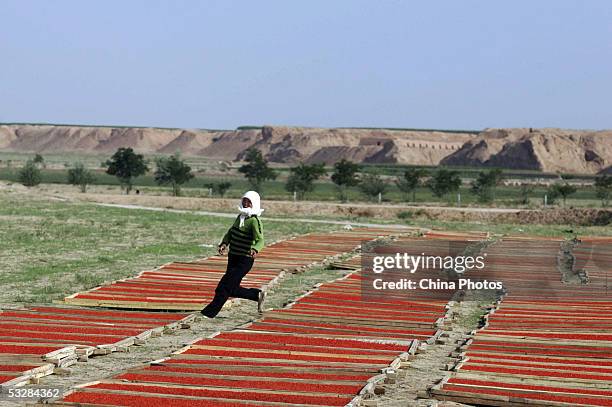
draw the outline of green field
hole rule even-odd
[[[225,197],[235,198],[239,197],[247,190],[251,188],[245,178],[229,175],[224,177],[199,175],[183,186],[182,195],[190,197],[209,197],[207,184],[223,181],[230,181],[232,185]],[[315,182],[315,190],[305,196],[305,200],[324,201],[338,201],[336,186],[328,180]],[[595,188],[588,186],[582,186],[568,201],[568,206],[597,207],[601,205],[595,194]],[[274,200],[293,200],[293,194],[285,189],[285,182],[281,180],[264,182],[261,192],[264,198]],[[496,198],[495,205],[500,206],[517,206],[520,195],[519,187],[501,186],[496,189]],[[148,194],[158,194],[165,195],[170,193],[170,189],[166,187],[161,187],[156,184],[152,175],[145,175],[135,179],[134,188]],[[457,195],[453,195],[441,200],[433,195],[427,187],[419,187],[416,192],[416,202],[449,205],[457,205]],[[412,195],[406,196],[398,189],[391,179],[388,184],[388,192],[383,195],[383,202],[400,203],[412,203]],[[47,169],[42,171],[42,183],[49,184],[67,184],[67,170],[61,169]],[[92,185],[100,185],[119,186],[118,179],[101,171],[96,171],[96,180]],[[542,206],[546,188],[537,186],[530,194],[530,204],[534,207]],[[469,186],[465,185],[460,190],[462,205],[471,205],[477,203],[477,197],[470,192]],[[372,201],[356,187],[347,189],[348,201]],[[19,172],[15,169],[0,168],[0,180],[17,182]]]
[[[187,261],[207,256],[213,253],[218,242],[231,223],[231,219],[183,214],[120,209],[40,199],[31,194],[10,194],[0,191],[0,299],[0,303],[31,302],[47,302],[84,289],[93,287],[103,282],[131,276],[144,269],[158,266],[171,261]],[[317,224],[302,224],[297,229],[294,224],[270,221],[265,223],[266,240],[270,242],[282,238],[311,231],[335,229],[339,227]],[[215,247],[200,247],[203,243]]]
[[[98,285],[103,282],[131,276],[142,270],[155,267],[170,261],[188,261],[212,254],[219,240],[231,221],[225,218],[203,216],[190,213],[175,213],[102,207],[93,204],[65,202],[32,193],[0,192],[0,303],[44,303]],[[424,219],[386,220],[367,218],[353,218],[353,222],[397,223],[444,230],[478,230],[500,233],[572,237],[575,232],[581,235],[612,235],[612,227],[578,227],[566,225],[514,225],[483,222],[448,222]],[[312,231],[338,229],[338,225],[301,223],[266,220],[265,225],[267,242]],[[313,214],[301,214],[309,218],[326,219]]]
[[[206,184],[228,180],[232,185],[226,196],[234,198],[239,196],[250,187],[245,178],[236,171],[237,164],[233,163],[228,167],[215,161],[200,157],[185,157],[185,161],[191,166],[197,176],[183,187],[183,195],[191,197],[205,197],[210,196]],[[100,164],[109,157],[105,155],[79,155],[52,154],[44,156],[47,167],[42,170],[42,182],[50,184],[66,184],[68,168],[78,161],[93,169],[97,178],[93,185],[103,185],[116,186],[120,184],[116,178],[105,173]],[[383,201],[394,203],[410,203],[412,198],[401,193],[393,181],[410,166],[404,165],[379,164],[362,166],[362,173],[378,172],[384,176],[388,185],[388,192],[384,194]],[[0,153],[0,180],[17,182],[19,169],[32,155],[20,153]],[[262,193],[266,199],[279,200],[292,200],[293,194],[285,189],[285,184],[289,171],[289,166],[274,166],[279,173],[277,180],[264,183]],[[455,167],[465,182],[460,191],[462,205],[478,205],[477,197],[470,192],[469,183],[483,169],[479,168]],[[587,185],[577,187],[579,191],[568,199],[567,206],[592,207],[600,207],[601,203],[596,197],[594,187]],[[335,185],[330,181],[328,177],[317,182],[314,191],[306,195],[305,199],[319,201],[338,201]],[[520,205],[520,188],[515,186],[501,186],[497,188],[494,206],[516,207]],[[541,179],[549,182],[559,179],[559,175],[534,171],[504,170],[504,177],[508,179],[527,180]],[[151,171],[147,175],[135,178],[135,188],[149,194],[168,194],[170,189],[157,186]],[[416,202],[444,205],[457,205],[457,194],[442,199],[435,197],[427,187],[417,189]],[[547,187],[541,186],[535,188],[530,194],[530,207],[541,207]],[[347,190],[349,201],[366,201],[370,199],[355,187]],[[573,180],[592,182],[593,177],[586,175],[572,175]],[[148,159],[152,168],[155,157],[151,155]],[[425,167],[432,172],[436,167]],[[328,176],[333,170],[328,168]]]

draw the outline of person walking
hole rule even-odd
[[[264,210],[261,207],[259,194],[255,191],[248,191],[243,195],[239,207],[239,214],[233,224],[224,236],[218,247],[219,254],[223,255],[229,247],[227,270],[216,287],[214,299],[200,312],[206,317],[213,318],[218,314],[229,297],[242,298],[258,302],[258,311],[262,313],[265,296],[265,292],[256,288],[245,288],[240,286],[241,281],[251,269],[258,254],[264,247],[264,239],[262,222],[259,217]]]

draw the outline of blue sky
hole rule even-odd
[[[247,124],[279,124],[313,126],[363,126],[471,129],[490,127],[527,127],[612,128],[612,0],[422,1],[376,0],[240,1],[53,1],[1,0],[0,5],[0,122],[39,122],[203,128],[232,128]]]

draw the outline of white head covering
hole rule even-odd
[[[240,227],[244,226],[244,221],[247,217],[255,215],[256,216],[260,216],[263,211],[265,210],[260,207],[260,195],[255,191],[247,191],[242,197],[240,203],[238,207],[240,215]],[[253,206],[249,208],[244,208],[242,205],[242,199],[246,198],[250,200]]]

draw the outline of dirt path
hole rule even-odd
[[[533,211],[528,209],[483,207],[453,206],[425,205],[409,205],[366,203],[340,203],[320,201],[292,201],[270,200],[265,203],[274,208],[277,213],[291,213],[292,208],[300,207],[300,212],[308,212],[314,210],[332,211],[340,213],[349,213],[367,209],[381,211],[394,212],[405,210],[423,210],[478,213],[511,214],[526,211]],[[61,195],[72,198],[87,200],[97,200],[101,202],[132,203],[138,200],[147,202],[156,199],[165,202],[174,202],[178,204],[190,205],[196,202],[212,207],[231,208],[235,206],[235,199],[212,198],[194,198],[163,196],[143,195],[102,194],[81,194],[70,193]]]
[[[357,218],[368,218],[394,220],[401,218],[416,218],[450,220],[492,220],[505,217],[511,218],[531,213],[529,210],[513,208],[503,208],[455,206],[391,204],[363,203],[342,203],[322,201],[287,201],[267,200],[263,203],[268,215],[288,217],[316,215],[314,216],[349,220]],[[138,195],[124,195],[99,191],[84,194],[72,192],[63,188],[41,191],[48,196],[72,201],[127,205],[200,211],[206,211],[216,213],[233,213],[236,206],[236,199],[192,197],[178,197],[142,194]]]
[[[303,218],[286,218],[266,217],[266,220],[284,222],[311,223],[328,224],[361,227],[369,227],[374,228],[378,227],[383,228],[391,228],[411,230],[421,229],[399,224],[386,224],[368,223],[344,221],[339,221]],[[223,212],[199,211],[200,210],[195,211],[175,209],[154,207],[126,204],[120,204],[98,203],[96,201],[95,205],[118,208],[157,211],[165,211],[175,213],[187,213],[205,216],[212,216],[236,219],[236,214]]]
[[[442,402],[432,399],[419,398],[419,394],[448,375],[447,365],[453,362],[450,353],[454,351],[457,346],[457,342],[466,338],[471,331],[477,328],[479,318],[486,312],[481,308],[482,301],[474,297],[474,293],[467,292],[464,301],[452,303],[451,311],[454,318],[445,325],[442,336],[436,343],[431,345],[423,344],[416,356],[410,363],[408,368],[398,370],[397,378],[395,383],[384,383],[380,385],[385,393],[369,399],[378,407],[422,407],[465,406],[465,404],[446,402]]]
[[[399,222],[402,226],[411,221],[427,225],[429,221],[454,222],[474,222],[494,224],[553,225],[605,226],[612,222],[612,211],[608,209],[584,208],[569,208],[553,207],[546,209],[533,209],[500,207],[489,207],[424,205],[361,203],[340,203],[325,201],[286,201],[266,200],[264,204],[266,211],[266,217],[270,216],[292,218],[298,217],[313,218],[317,220],[331,220],[345,219],[340,224],[355,221],[374,221]],[[208,213],[234,214],[237,200],[233,199],[194,197],[175,197],[164,195],[123,195],[102,190],[84,194],[72,192],[60,186],[56,189],[42,189],[38,192],[51,198],[68,200],[78,202],[90,202],[195,211],[204,211]]]
[[[331,201],[313,201],[267,200],[266,204],[277,213],[289,213],[296,207],[300,208],[300,212],[307,213],[313,211],[317,211],[341,213],[350,213],[352,209],[357,211],[368,209],[379,211],[395,212],[409,210],[424,210],[457,212],[507,214],[533,210],[522,208],[508,208],[441,205],[435,202],[407,203],[399,203],[351,202],[344,203]],[[212,208],[233,208],[236,204],[236,198],[198,197],[175,197],[167,195],[150,195],[146,194],[136,195],[125,195],[121,190],[109,191],[107,187],[95,185],[90,187],[87,194],[78,193],[73,186],[57,184],[41,184],[40,191],[50,196],[54,195],[70,199],[85,200],[97,200],[101,202],[111,203],[132,204],[138,201],[145,202],[145,206],[152,206],[148,202],[155,201],[165,204],[172,203],[177,205],[177,209],[193,209],[204,206]]]

